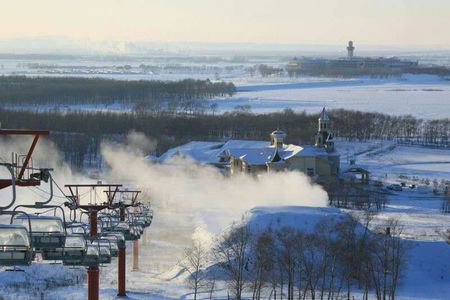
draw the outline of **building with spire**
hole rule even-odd
[[[329,115],[324,107],[318,119],[318,126],[314,145],[298,145],[285,143],[287,135],[283,130],[277,129],[270,134],[268,141],[242,140],[229,140],[225,142],[216,142],[194,141],[169,150],[156,160],[162,163],[168,162],[175,157],[184,157],[200,164],[206,164],[218,167],[225,173],[232,175],[243,173],[256,174],[264,172],[274,172],[288,170],[300,171],[319,180],[329,177],[334,177],[339,174],[340,156],[335,150]]]
[[[318,122],[318,130],[316,134],[315,142],[315,146],[318,147],[325,148],[327,152],[334,152],[334,144],[333,137],[329,123],[330,121],[328,114],[326,111],[325,107],[324,107],[319,117]]]
[[[344,57],[335,58],[315,57],[295,57],[286,65],[286,70],[290,76],[308,75],[317,76],[327,75],[330,76],[343,76],[348,77],[366,75],[399,75],[405,73],[411,72],[415,73],[421,71],[417,61],[406,60],[395,57],[369,57],[355,56],[355,46],[353,41],[349,41],[346,49],[348,54]]]

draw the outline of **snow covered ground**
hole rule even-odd
[[[249,105],[254,112],[268,112],[279,111],[285,108],[290,108],[296,111],[305,111],[311,113],[316,113],[323,107],[332,108],[343,108],[364,111],[385,113],[393,115],[402,115],[409,114],[419,118],[432,119],[450,117],[450,81],[427,75],[405,75],[400,78],[396,77],[385,79],[372,79],[368,78],[348,79],[300,78],[296,81],[278,82],[271,83],[267,81],[256,84],[241,83],[238,87],[238,93],[232,98],[215,99],[211,101],[218,104],[218,111],[230,111],[236,106]]]
[[[349,160],[354,159],[357,164],[369,169],[372,174],[371,176],[377,178],[383,178],[384,181],[393,182],[405,181],[398,177],[404,175],[411,177],[415,176],[421,179],[439,179],[450,180],[450,149],[435,149],[416,146],[399,146],[395,142],[389,141],[353,142],[351,141],[337,140],[336,146],[341,155],[341,160],[344,164],[348,164]]]
[[[208,100],[212,104],[218,104],[217,112],[232,111],[237,106],[249,106],[253,112],[266,113],[280,111],[288,107],[296,111],[305,111],[311,113],[316,113],[324,107],[331,109],[340,108],[397,115],[404,115],[409,114],[418,118],[431,119],[448,118],[450,114],[450,79],[429,75],[415,75],[407,74],[400,77],[393,77],[376,79],[363,77],[350,79],[338,78],[306,77],[290,78],[286,76],[263,78],[259,76],[250,76],[241,72],[231,72],[219,79],[234,82],[238,92],[232,97],[221,97]],[[70,105],[8,105],[4,108],[17,110],[64,111],[103,111],[130,112],[134,105],[115,103],[107,105],[76,104]],[[213,77],[203,74],[191,73],[193,74],[166,74],[169,76],[135,75],[131,79],[156,80],[173,80],[187,78],[193,78],[204,79]],[[115,79],[130,79],[127,75],[113,75]],[[95,77],[93,74],[87,77]]]
[[[398,293],[398,299],[447,299],[450,294],[450,245],[446,244],[442,235],[445,231],[450,230],[450,216],[440,213],[441,195],[434,195],[423,179],[450,180],[450,150],[428,149],[430,148],[399,146],[387,141],[357,142],[337,140],[336,145],[342,156],[342,170],[347,166],[347,158],[355,159],[357,164],[368,169],[373,177],[381,180],[386,183],[414,183],[419,186],[414,189],[407,188],[400,192],[394,192],[390,195],[386,209],[379,213],[374,220],[372,227],[389,218],[397,219],[403,227],[402,238],[407,239],[409,246],[408,265]],[[140,242],[140,271],[127,270],[127,290],[129,299],[191,299],[191,295],[184,283],[186,276],[179,264],[183,257],[183,250],[190,244],[192,235],[196,227],[196,214],[201,212],[193,212],[171,206],[168,201],[155,208],[155,216],[152,226],[146,230],[146,235]],[[73,280],[79,271],[66,268],[60,265],[34,263],[27,272],[8,272],[0,271],[0,294],[8,299],[34,299],[39,298],[41,282],[52,282],[51,278],[63,286],[45,288],[45,299],[84,299],[87,292],[86,285],[73,283],[68,286],[62,285],[61,280]],[[257,206],[250,210],[247,219],[252,226],[264,227],[270,225],[279,227],[287,225],[306,230],[311,229],[320,219],[333,217],[340,218],[345,216],[346,211],[328,207],[279,206]],[[117,263],[114,259],[112,264],[101,268],[101,299],[116,299],[117,273]],[[18,283],[37,276],[42,279],[35,283],[33,288],[17,288]],[[216,217],[204,218],[209,228],[216,228],[214,235],[227,228],[218,228]],[[226,289],[220,282],[214,299],[226,299]],[[205,207],[204,212],[219,216],[223,212],[213,207]],[[128,266],[131,266],[131,243],[127,248]],[[186,219],[192,219],[192,223],[186,223]]]

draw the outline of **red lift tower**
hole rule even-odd
[[[99,183],[97,184],[68,184],[64,186],[69,189],[70,193],[69,198],[73,201],[69,205],[72,210],[78,208],[88,213],[90,221],[90,238],[97,236],[97,217],[98,211],[105,209],[112,208],[114,199],[122,184],[105,184]],[[79,190],[89,188],[95,192],[97,188],[106,189],[107,195],[107,200],[101,203],[80,204],[80,195]],[[88,300],[99,300],[99,269],[98,265],[88,267]]]
[[[121,223],[125,221],[125,212],[126,208],[131,207],[135,207],[140,204],[137,202],[137,198],[141,191],[137,190],[119,190],[118,192],[121,196],[118,202],[113,204],[113,207],[118,207],[120,214],[119,214]],[[126,297],[126,247],[124,248],[119,248],[118,257],[118,297]],[[110,191],[105,191],[110,199]],[[134,253],[134,247],[133,249],[133,255]]]

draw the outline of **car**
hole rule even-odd
[[[402,186],[399,184],[390,184],[392,185],[388,185],[387,188],[388,189],[394,191],[402,191]]]

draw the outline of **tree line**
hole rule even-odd
[[[328,218],[321,220],[312,230],[302,230],[288,226],[275,229],[270,227],[265,229],[257,228],[248,224],[235,224],[218,239],[215,247],[209,250],[196,241],[192,247],[186,249],[185,258],[181,265],[188,272],[187,285],[191,288],[195,300],[200,293],[208,293],[211,300],[217,280],[226,281],[228,288],[228,296],[239,300],[249,296],[253,299],[354,299],[356,293],[359,299],[368,299],[370,294],[374,294],[378,300],[394,299],[407,262],[407,242],[397,237],[403,230],[395,220],[388,220],[371,231],[367,228],[375,215],[367,214],[362,219],[364,227],[356,218],[351,216],[339,219]]]
[[[118,80],[99,78],[63,77],[36,77],[14,76],[0,76],[0,104],[21,105],[59,105],[82,104],[110,104],[114,103],[134,105],[134,109],[138,111],[150,110],[155,111],[161,110],[176,112],[180,111],[192,113],[206,111],[208,102],[204,99],[220,96],[233,95],[236,89],[233,83],[221,82],[213,82],[209,80],[202,80],[186,79],[178,81]]]
[[[111,139],[119,141],[131,130],[139,131],[158,142],[154,155],[159,155],[172,147],[194,140],[201,140],[220,141],[230,139],[245,139],[268,140],[270,132],[278,128],[283,129],[287,134],[286,142],[297,144],[312,144],[317,130],[317,122],[318,114],[297,113],[289,109],[283,111],[266,114],[255,114],[248,110],[240,109],[219,115],[207,114],[179,114],[140,112],[119,113],[113,112],[67,112],[47,111],[43,112],[25,111],[13,111],[0,109],[0,122],[4,128],[21,128],[44,129],[52,131],[50,138],[67,154],[71,155],[67,158],[79,166],[81,162],[94,158],[89,157],[98,155],[92,150],[97,150],[102,139]],[[384,114],[337,109],[329,111],[331,122],[331,129],[336,136],[353,140],[384,139],[395,139],[399,137],[410,137],[421,136],[429,140],[450,141],[450,119],[430,120],[417,119],[411,116],[392,116]]]

